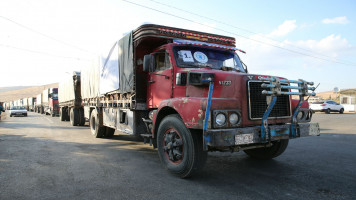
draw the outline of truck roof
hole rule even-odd
[[[202,32],[195,31],[191,30],[177,28],[153,24],[144,24],[139,27],[133,31],[133,40],[136,41],[143,39],[145,37],[157,37],[169,39],[180,39],[200,41],[205,42],[224,45],[228,46],[235,47],[235,38],[231,37]]]

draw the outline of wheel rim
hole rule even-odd
[[[164,133],[163,140],[163,149],[167,160],[174,164],[178,164],[181,163],[184,157],[184,147],[183,143],[182,138],[178,131],[172,128],[170,129],[169,129]]]

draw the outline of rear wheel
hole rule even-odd
[[[62,108],[60,108],[59,113],[60,121],[65,121],[66,119],[66,109]]]
[[[274,141],[272,142],[272,146],[270,147],[258,148],[254,149],[244,150],[245,153],[251,157],[259,159],[263,159],[265,160],[274,158],[282,154],[286,149],[288,145],[289,141],[288,139],[282,139],[284,140]]]
[[[105,132],[105,127],[100,125],[98,112],[97,111],[95,108],[91,113],[90,120],[90,125],[91,133],[94,137],[99,138],[103,137]]]
[[[84,110],[83,108],[79,108],[78,111],[79,124],[77,125],[81,126],[84,126],[85,123]]]
[[[158,153],[161,161],[165,168],[173,174],[183,178],[189,177],[200,170],[204,165],[206,161],[207,157],[207,152],[203,151],[202,137],[202,133],[192,133],[185,125],[182,121],[179,116],[174,114],[175,115],[170,115],[164,118],[160,125],[158,129],[157,143],[158,149]]]
[[[341,114],[345,113],[344,112],[344,109],[342,107],[339,112]]]
[[[79,123],[79,116],[78,109],[74,108],[73,107],[70,111],[70,122],[72,126],[77,126]]]
[[[326,114],[330,114],[331,112],[330,108],[329,107],[326,111]]]

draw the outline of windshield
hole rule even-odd
[[[15,106],[10,109],[12,110],[23,110],[27,109],[23,106]]]
[[[174,54],[178,67],[187,68],[210,68],[219,70],[230,71],[232,70],[241,72],[245,72],[238,56],[234,53],[230,51],[227,51],[209,48],[204,48],[192,46],[175,46],[174,49]]]
[[[52,98],[53,100],[57,100],[58,98],[58,94],[52,94]]]

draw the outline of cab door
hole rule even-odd
[[[173,83],[172,74],[172,66],[170,62],[169,55],[165,50],[162,50],[155,53],[154,54],[154,67],[153,71],[149,73],[148,89],[149,87],[148,96],[149,108],[158,108],[162,100],[172,98],[172,87]]]

